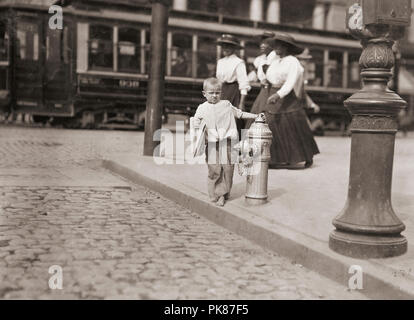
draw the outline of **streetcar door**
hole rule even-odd
[[[35,114],[42,110],[43,92],[43,69],[41,37],[42,32],[41,27],[41,21],[35,17],[18,17],[16,20],[15,32],[14,69],[14,76],[15,112],[33,113]]]
[[[44,102],[45,108],[50,115],[71,115],[72,107],[70,96],[70,88],[71,83],[70,66],[71,54],[69,48],[69,28],[65,25],[63,29],[52,29],[47,26],[48,21],[46,21],[45,33],[46,37],[45,64],[44,85]]]

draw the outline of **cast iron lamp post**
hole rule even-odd
[[[357,258],[380,258],[396,256],[406,253],[408,241],[400,233],[406,228],[394,212],[391,202],[391,189],[395,136],[398,129],[397,116],[407,103],[387,87],[395,61],[392,49],[393,43],[404,35],[404,27],[410,25],[411,9],[411,0],[354,0],[349,8],[347,22],[347,26],[353,35],[360,39],[363,47],[360,63],[363,86],[360,90],[343,103],[353,116],[350,128],[352,134],[350,172],[348,195],[345,207],[332,223],[337,228],[330,234],[329,247],[340,254]]]

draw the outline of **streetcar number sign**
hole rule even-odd
[[[139,81],[133,80],[119,80],[119,86],[123,88],[138,88],[139,86]]]

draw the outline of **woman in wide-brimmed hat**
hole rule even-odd
[[[236,51],[242,48],[238,39],[232,35],[228,34],[223,34],[217,41],[217,45],[221,46],[223,58],[219,59],[217,63],[216,76],[223,84],[222,89],[221,99],[230,101],[232,105],[244,111],[245,107],[245,99],[247,92],[251,89],[247,75],[246,65],[244,61],[236,55]],[[237,126],[240,136],[241,129],[243,125],[243,120],[237,120]]]
[[[275,36],[275,33],[267,31],[258,36],[258,40],[260,41],[259,47],[260,49],[261,55],[255,58],[253,64],[256,69],[257,77],[261,84],[261,88],[259,93],[255,100],[251,110],[252,113],[260,113],[264,111],[269,95],[269,84],[266,78],[266,74],[267,69],[271,63],[274,59],[278,58],[272,46],[273,42],[272,38]],[[249,128],[253,122],[253,120],[246,120],[245,128]]]
[[[293,37],[287,34],[277,33],[273,38],[273,47],[276,53],[280,58],[273,61],[266,72],[266,77],[271,86],[265,109],[266,117],[270,128],[273,134],[273,139],[271,147],[271,157],[270,168],[297,168],[297,164],[301,162],[305,163],[304,167],[306,168],[311,166],[313,162],[313,155],[320,153],[307,120],[307,116],[305,112],[304,80],[303,77],[304,70],[299,61],[295,56],[303,53],[303,48],[297,44]]]

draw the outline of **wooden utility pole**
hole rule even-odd
[[[168,19],[168,11],[171,4],[171,0],[150,0],[152,6],[151,39],[151,56],[147,98],[146,109],[145,128],[144,151],[144,156],[160,156],[154,153],[160,142],[154,140],[154,133],[161,129],[164,93],[164,83],[166,64],[167,37]]]

